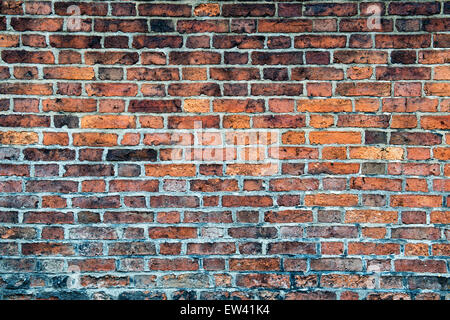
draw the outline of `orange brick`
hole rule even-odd
[[[112,146],[117,145],[117,138],[118,138],[117,134],[102,133],[92,132],[88,132],[84,133],[73,133],[73,142],[75,146]]]
[[[305,205],[310,206],[349,206],[353,206],[357,205],[358,201],[358,196],[351,194],[318,194],[314,195],[305,195]]]
[[[68,145],[69,143],[69,137],[67,133],[63,132],[44,132],[44,134],[43,141],[44,145]]]
[[[343,99],[337,99],[331,98],[333,99],[323,99],[301,100],[297,100],[297,110],[301,112],[352,112],[352,104],[351,100]]]
[[[34,144],[38,142],[39,138],[37,133],[33,132],[25,132],[11,131],[7,131],[5,132],[0,132],[0,142],[1,144],[10,145],[19,145]]]
[[[309,140],[311,144],[361,144],[361,134],[358,132],[350,132],[328,131],[314,131],[309,133]]]
[[[161,164],[157,165],[146,165],[145,167],[146,175],[155,177],[170,176],[176,176],[180,177],[187,176],[195,176],[196,170],[195,165],[187,164],[182,164],[178,165],[172,164]]]
[[[106,115],[96,116],[98,115],[90,115],[88,116],[84,116],[81,120],[81,127],[84,128],[115,129],[116,128],[120,129],[131,128],[135,128],[136,117],[132,116]]]
[[[350,147],[350,158],[355,159],[370,159],[397,160],[401,160],[404,156],[404,152],[402,148],[398,147],[389,147],[385,148],[371,147]]]

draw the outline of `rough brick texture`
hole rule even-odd
[[[380,299],[449,299],[450,180],[450,2],[446,1],[226,1],[40,1],[2,0],[0,16],[0,299]],[[374,5],[381,14],[378,25],[372,26]]]

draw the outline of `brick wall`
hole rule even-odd
[[[442,1],[171,1],[28,1],[2,0],[0,12],[0,298],[121,299],[449,299],[449,252],[450,98],[450,2]]]

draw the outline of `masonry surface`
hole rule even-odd
[[[0,299],[450,299],[449,291],[450,91],[450,2],[446,1],[131,1],[26,1],[2,0],[0,14]]]

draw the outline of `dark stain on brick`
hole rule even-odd
[[[151,161],[153,162],[157,160],[157,151],[153,149],[142,149],[138,150],[130,149],[112,149],[108,151],[106,159],[108,161]]]

